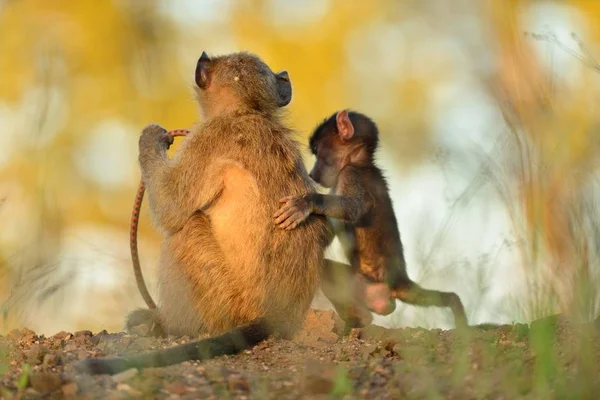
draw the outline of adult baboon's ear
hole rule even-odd
[[[195,79],[197,86],[201,89],[206,89],[210,84],[210,67],[211,61],[207,54],[203,51],[199,59],[198,60],[196,69],[195,74]]]
[[[283,107],[289,104],[291,100],[292,96],[292,88],[290,80],[287,71],[282,71],[276,74],[275,73],[278,94],[279,98],[277,104],[279,107]]]

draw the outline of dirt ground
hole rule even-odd
[[[339,336],[341,324],[333,312],[312,310],[307,317],[304,330],[292,341],[270,340],[237,356],[226,356],[206,362],[188,362],[174,366],[138,371],[133,369],[114,376],[75,375],[71,363],[82,358],[146,351],[188,342],[190,337],[158,339],[144,336],[144,328],[134,334],[80,331],[74,333],[60,332],[50,337],[39,336],[27,329],[15,330],[0,339],[1,398],[63,398],[96,399],[147,398],[267,399],[330,398],[408,399],[441,398],[453,399],[592,398],[600,391],[600,343],[597,324],[588,324],[584,335],[560,317],[551,317],[526,325],[521,324],[492,327],[476,327],[465,333],[414,328],[391,330],[375,326],[353,331],[349,336]]]

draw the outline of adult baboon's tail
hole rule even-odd
[[[182,345],[143,354],[119,357],[97,358],[91,358],[80,361],[74,366],[78,372],[93,374],[114,374],[132,368],[140,369],[144,368],[168,366],[190,360],[205,360],[223,355],[236,354],[265,340],[273,333],[265,319],[259,319],[245,325],[239,326],[219,336],[201,340]]]

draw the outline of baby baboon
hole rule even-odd
[[[333,279],[333,286],[353,284],[352,274],[357,272],[369,282],[358,287],[364,294],[350,292],[352,296],[359,296],[359,301],[367,305],[370,310],[383,315],[391,313],[395,308],[395,298],[412,305],[449,307],[453,312],[457,327],[467,326],[467,319],[460,299],[455,293],[427,290],[410,280],[407,274],[402,244],[386,181],[380,169],[375,165],[374,156],[378,143],[378,128],[372,120],[363,114],[344,110],[334,114],[317,127],[310,139],[311,152],[316,155],[316,161],[310,174],[311,178],[323,186],[332,189],[328,195],[313,193],[289,196],[280,200],[283,204],[275,215],[275,222],[279,227],[289,231],[297,227],[311,214],[323,215],[332,218],[331,222],[336,224],[334,229],[352,266],[328,261],[324,285]],[[346,302],[330,298],[336,309],[349,325],[362,326],[363,315],[353,315],[362,311],[354,299],[346,299]],[[325,296],[329,297],[328,292],[324,289]]]
[[[155,367],[235,353],[252,346],[274,334],[288,339],[300,328],[315,293],[323,260],[324,250],[332,238],[324,217],[309,218],[295,233],[278,230],[271,221],[278,200],[289,193],[297,194],[314,192],[314,187],[303,164],[298,143],[292,138],[293,132],[281,122],[279,111],[291,101],[292,89],[287,72],[275,73],[256,56],[243,52],[211,58],[204,53],[198,60],[195,77],[198,101],[205,121],[189,133],[173,158],[167,159],[166,148],[174,139],[159,125],[149,125],[143,130],[139,142],[139,160],[155,227],[164,235],[159,266],[159,304],[156,310],[138,310],[129,317],[128,326],[143,322],[156,324],[160,331],[169,334],[195,336],[205,333],[218,336],[165,350],[134,356],[84,360],[77,368],[93,373],[115,373],[128,368]]]

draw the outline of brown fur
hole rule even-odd
[[[359,113],[342,111],[334,114],[317,127],[310,140],[311,149],[317,158],[310,175],[313,179],[331,190],[329,195],[310,193],[302,196],[292,195],[281,200],[284,204],[275,215],[275,223],[288,231],[292,231],[311,214],[324,215],[330,218],[351,266],[327,261],[324,277],[325,295],[329,297],[337,311],[351,326],[360,326],[371,322],[364,307],[385,316],[395,310],[395,298],[412,305],[450,307],[454,314],[456,325],[462,327],[468,324],[460,298],[454,293],[423,289],[411,280],[407,275],[402,243],[386,181],[380,169],[375,165],[374,156],[378,143],[378,130],[374,122],[364,115]],[[358,274],[368,282],[357,286],[357,278],[352,274]],[[336,289],[350,293],[344,298],[336,294]],[[350,285],[358,289],[348,291]]]
[[[159,330],[166,334],[195,336],[205,333],[222,336],[195,345],[173,350],[167,358],[164,352],[127,360],[98,360],[85,366],[87,371],[113,373],[129,366],[167,365],[187,359],[200,359],[238,351],[245,346],[238,343],[238,339],[256,343],[272,333],[288,338],[300,327],[318,285],[324,250],[332,237],[323,217],[315,217],[293,232],[285,232],[273,226],[271,217],[278,207],[277,200],[288,193],[299,194],[314,191],[292,131],[282,122],[278,111],[291,100],[291,87],[286,73],[275,74],[257,57],[243,52],[209,59],[203,52],[196,71],[197,95],[204,122],[191,131],[172,159],[167,159],[165,130],[155,124],[145,128],[140,139],[140,162],[154,225],[164,235],[159,266],[159,306],[157,310],[138,310],[129,316],[128,327],[146,320],[161,326]]]

